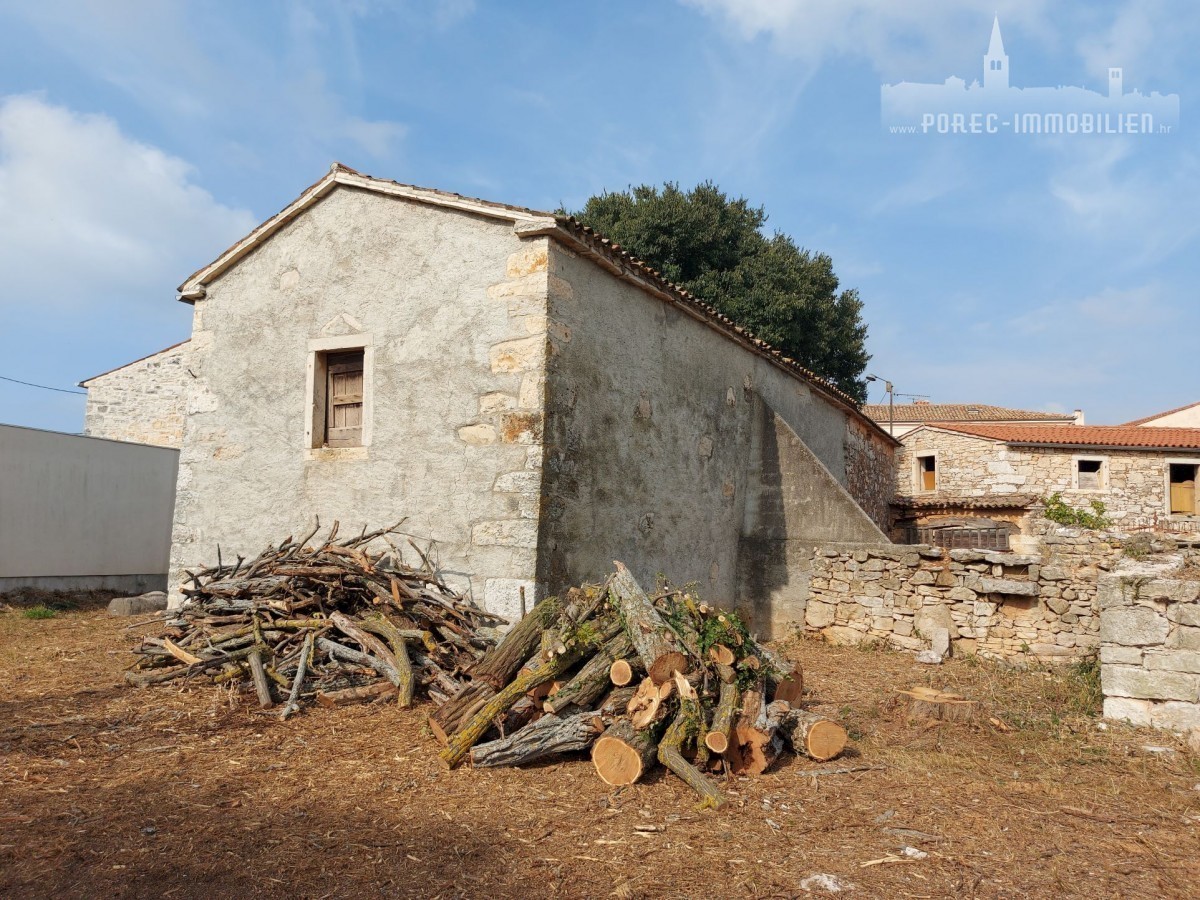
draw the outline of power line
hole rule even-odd
[[[0,380],[35,388],[63,393],[79,395],[86,395],[87,391],[82,391],[65,389],[32,383],[4,376],[0,376]]]

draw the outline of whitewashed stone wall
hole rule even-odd
[[[925,429],[902,437],[903,448],[897,453],[897,493],[903,496],[931,496],[916,489],[915,457],[936,452],[937,493],[960,497],[979,497],[1012,494],[1030,494],[1042,496],[1061,491],[1064,500],[1074,506],[1086,508],[1092,499],[1103,501],[1114,524],[1166,514],[1166,453],[1124,450],[1090,450],[1042,448],[1018,449],[992,440]],[[1101,490],[1079,490],[1072,487],[1075,459],[1080,456],[1107,460],[1107,483]],[[1170,456],[1187,458],[1189,452],[1181,451]]]
[[[1099,596],[1101,612],[1100,653],[1105,717],[1142,725],[1185,731],[1200,728],[1200,581],[1130,575],[1114,575],[1101,578]]]
[[[995,658],[1031,657],[1051,661],[1074,660],[1096,651],[1100,629],[1096,593],[1098,575],[1114,565],[1120,553],[1119,547],[1097,535],[1066,531],[1044,538],[1045,553],[1037,556],[974,550],[947,550],[920,545],[828,545],[818,548],[812,563],[811,593],[805,611],[805,626],[837,643],[856,643],[875,638],[903,650],[928,649],[935,628],[948,629],[953,651]]]
[[[87,391],[84,434],[88,436],[175,448],[181,446],[186,410],[188,341],[174,346],[83,383]]]

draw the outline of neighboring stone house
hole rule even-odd
[[[430,538],[444,575],[501,614],[518,615],[521,601],[608,572],[618,557],[650,584],[658,572],[750,609],[766,624],[775,605],[804,600],[811,549],[821,540],[880,541],[894,490],[893,440],[843,395],[571,218],[375,179],[337,165],[297,200],[180,286],[180,299],[194,305],[193,333],[187,351],[186,403],[172,552],[172,583],[188,568],[213,561],[216,552],[254,554],[270,541],[339,519],[343,530],[398,522],[421,543]]]
[[[914,524],[930,528],[939,520],[954,519],[960,527],[969,527],[971,519],[1002,519],[1025,533],[1026,511],[1054,492],[1060,493],[1067,504],[1086,509],[1094,499],[1103,502],[1114,526],[1124,529],[1190,530],[1197,521],[1195,487],[1200,457],[1200,429],[1118,426],[960,425],[924,426],[903,436],[897,460],[898,511],[900,524]]]
[[[863,406],[864,413],[898,438],[925,424],[987,423],[992,424],[1084,424],[1083,410],[1076,410],[1071,414],[1060,414],[1041,411],[1023,410],[983,404],[958,403],[948,404],[919,400],[908,404],[868,404]]]
[[[181,446],[185,415],[186,365],[188,342],[184,341],[155,353],[78,383],[87,390],[84,432],[86,436],[176,448]]]
[[[1152,427],[1169,427],[1200,428],[1200,401],[1194,403],[1132,421],[1124,424],[1129,426]]]

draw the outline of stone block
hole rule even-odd
[[[1072,648],[1060,646],[1056,643],[1035,642],[1030,645],[1030,653],[1037,657],[1048,659],[1068,657],[1073,657],[1077,655]]]
[[[1150,712],[1151,718],[1150,724],[1154,727],[1185,733],[1200,729],[1200,704],[1174,701],[1169,701],[1153,705]],[[1195,747],[1192,751],[1200,754],[1200,747]]]
[[[981,577],[979,592],[1015,596],[1038,596],[1040,587],[1035,582],[989,577]]]
[[[543,336],[533,336],[504,342],[492,346],[490,350],[490,362],[492,373],[505,373],[522,372],[540,368],[544,357],[546,341]]]
[[[931,585],[935,583],[936,579],[933,573],[926,570],[918,570],[911,575],[908,582],[913,585]]]
[[[939,587],[951,588],[955,587],[957,583],[957,579],[949,569],[941,569],[936,578],[935,584]]]
[[[1170,626],[1166,618],[1150,608],[1138,606],[1117,608],[1104,610],[1100,617],[1100,634],[1102,642],[1118,644],[1124,646],[1140,646],[1162,644],[1166,640]]]
[[[518,519],[481,522],[473,526],[471,536],[472,543],[477,546],[502,546],[526,549],[537,549],[537,521]]]
[[[958,633],[949,607],[944,604],[939,603],[925,606],[915,613],[913,623],[915,628],[926,639],[930,639],[936,630],[943,629],[947,631],[951,637],[957,637]]]
[[[1047,598],[1045,601],[1045,606],[1057,616],[1061,616],[1069,612],[1070,608],[1069,602],[1061,598]]]
[[[944,628],[935,628],[930,636],[931,638],[931,651],[936,654],[941,658],[948,655],[950,647],[950,635],[948,629]]]
[[[1200,603],[1176,603],[1168,606],[1167,617],[1169,621],[1184,626],[1200,628]]]
[[[1011,553],[995,552],[990,551],[985,553],[983,560],[995,565],[1012,566],[1026,566],[1040,563],[1041,558],[1037,556],[1023,555]]]
[[[484,423],[479,423],[458,428],[458,438],[470,445],[478,446],[491,444],[496,441],[497,433],[494,426]]]
[[[1126,665],[1141,666],[1144,651],[1138,648],[1124,647],[1113,645],[1102,645],[1100,649],[1100,660],[1102,664],[1113,665]]]
[[[956,603],[973,602],[976,600],[976,593],[970,589],[965,587],[956,587],[948,591],[946,596],[948,600]]]
[[[912,635],[914,626],[911,619],[907,618],[895,619],[892,626],[893,633],[897,635],[907,637]]]
[[[807,607],[805,621],[808,626],[814,628],[825,628],[833,624],[836,618],[836,606],[811,599]]]
[[[1102,688],[1105,695],[1157,700],[1175,700],[1195,703],[1200,697],[1200,675],[1160,671],[1148,671],[1144,668],[1110,665],[1101,668]]]
[[[824,633],[828,642],[836,646],[852,646],[860,643],[868,637],[862,632],[846,626],[833,625],[827,628]]]
[[[1041,567],[1039,574],[1042,580],[1053,581],[1059,581],[1068,579],[1068,574],[1064,568],[1057,566],[1051,566],[1047,565]]]
[[[1136,726],[1146,727],[1151,725],[1151,710],[1154,705],[1150,701],[1126,698],[1106,697],[1103,702],[1103,717],[1116,721],[1128,722]]]
[[[1177,626],[1170,635],[1165,646],[1170,649],[1200,650],[1200,628]]]
[[[137,616],[150,614],[167,609],[168,602],[166,593],[161,591],[156,591],[136,596],[113,598],[108,605],[108,614],[115,616]]]
[[[922,650],[916,656],[915,661],[920,664],[940,665],[943,660],[942,655],[930,650]]]
[[[887,638],[889,645],[899,649],[910,651],[920,651],[924,649],[924,642],[914,637],[894,633]]]
[[[948,552],[951,559],[957,562],[964,563],[973,563],[983,561],[987,558],[987,553],[983,551],[968,549],[953,549]]]
[[[511,493],[530,494],[539,492],[541,487],[541,476],[539,472],[524,470],[524,471],[505,473],[497,476],[493,487],[494,491],[502,493]]]
[[[1146,653],[1143,665],[1149,670],[1160,670],[1196,674],[1200,674],[1200,651],[1190,650],[1175,650],[1171,651],[1151,651]]]

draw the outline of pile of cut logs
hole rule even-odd
[[[802,708],[803,679],[800,667],[753,639],[737,614],[703,604],[689,591],[662,587],[649,597],[622,563],[603,585],[586,585],[543,600],[501,637],[503,622],[444,585],[426,555],[410,541],[421,568],[407,566],[389,528],[338,541],[336,522],[326,539],[309,548],[315,530],[297,542],[290,537],[247,563],[243,558],[187,575],[184,606],[167,613],[163,633],[143,639],[126,681],[139,687],[194,678],[254,691],[262,708],[279,706],[284,719],[305,705],[393,700],[405,708],[421,697],[437,703],[428,722],[443,746],[439,757],[449,769],[469,760],[476,767],[521,765],[552,755],[589,750],[598,776],[611,786],[636,783],[658,762],[684,780],[708,806],[720,807],[726,800],[708,771],[755,775],[767,770],[787,746],[812,759],[826,761],[842,753],[848,735],[839,724]],[[373,551],[367,545],[386,540],[391,550]]]
[[[470,683],[430,715],[430,727],[445,745],[439,757],[451,769],[469,758],[474,766],[520,765],[551,755],[590,749],[599,778],[614,786],[636,783],[658,761],[700,794],[702,805],[718,807],[725,803],[724,794],[704,770],[717,769],[752,775],[764,772],[788,744],[798,753],[817,760],[831,760],[843,750],[847,735],[841,725],[799,707],[803,689],[801,668],[754,640],[736,614],[704,605],[687,591],[666,589],[649,597],[620,562],[606,584],[569,590],[565,597],[544,599],[470,670]]]
[[[281,718],[294,714],[305,701],[327,704],[395,698],[401,706],[410,706],[418,696],[442,703],[458,693],[467,682],[463,674],[495,647],[504,619],[487,613],[446,586],[420,548],[409,542],[422,567],[405,565],[401,550],[391,540],[395,528],[366,533],[339,542],[337,522],[320,545],[307,546],[317,529],[298,541],[288,538],[248,563],[243,559],[188,574],[183,589],[185,604],[167,615],[163,633],[145,638],[135,652],[139,658],[125,680],[137,687],[195,678],[254,688],[261,708],[282,704]],[[388,551],[373,552],[366,546],[381,539],[392,545]]]

